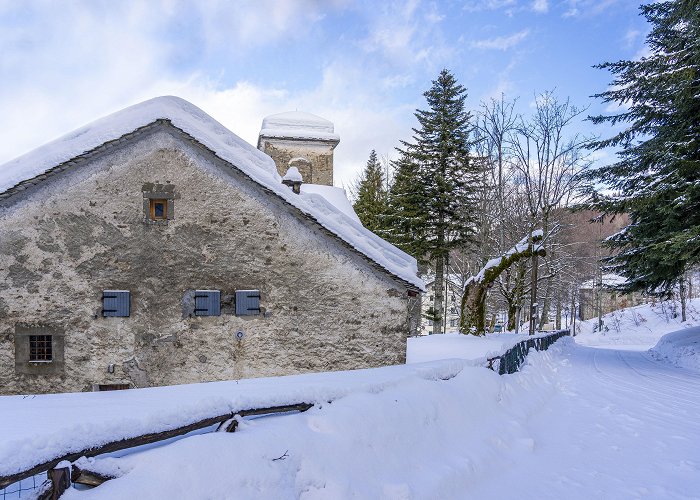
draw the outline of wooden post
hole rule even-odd
[[[51,487],[40,496],[40,500],[58,500],[63,493],[71,486],[71,466],[70,462],[62,461],[55,468],[51,469],[46,473],[51,483]]]

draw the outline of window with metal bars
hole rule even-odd
[[[29,361],[53,361],[52,335],[29,335]]]

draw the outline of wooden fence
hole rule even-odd
[[[498,372],[500,375],[511,374],[518,371],[530,349],[534,349],[538,351],[545,350],[561,337],[570,335],[570,330],[561,330],[545,336],[525,340],[520,342],[508,350],[502,355],[488,359],[488,368]]]
[[[98,447],[94,447],[56,457],[14,474],[0,477],[0,489],[45,471],[49,472],[48,476],[52,483],[52,487],[39,496],[40,500],[57,498],[65,489],[65,480],[66,474],[70,477],[70,471],[68,467],[55,469],[61,462],[73,462],[84,456],[91,457],[166,440],[175,437],[218,424],[220,428],[225,425],[225,432],[234,432],[237,425],[236,416],[254,416],[297,411],[304,412],[314,405],[306,402],[288,405],[253,409],[244,409],[204,419],[173,429],[114,441]]]

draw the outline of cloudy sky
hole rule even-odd
[[[442,68],[449,68],[469,91],[468,106],[476,110],[480,101],[495,96],[520,97],[519,106],[526,114],[535,93],[550,89],[597,114],[605,108],[589,96],[606,88],[610,75],[591,66],[600,62],[639,57],[648,26],[638,14],[638,0],[408,0],[392,1],[370,0],[218,0],[80,1],[0,0],[0,164],[110,112],[158,95],[174,94],[192,102],[254,145],[264,115],[295,109],[311,112],[333,121],[342,140],[336,151],[336,185],[346,185],[363,166],[371,148],[391,157],[399,139],[408,139],[415,124],[413,110],[426,104],[422,95]],[[582,123],[581,129],[605,134],[604,130]]]

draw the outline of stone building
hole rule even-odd
[[[274,160],[279,175],[284,175],[290,166],[297,167],[305,182],[321,185],[333,186],[333,151],[340,141],[339,137],[334,131],[334,125],[329,121],[309,113],[295,111],[276,114],[264,118],[258,140],[258,148],[270,156]]]
[[[190,103],[172,96],[149,100],[102,119],[0,167],[0,392],[5,393],[40,393],[138,387],[380,366],[405,362],[406,336],[418,326],[411,319],[424,283],[417,277],[415,260],[362,227],[333,197],[335,187],[302,185],[299,195],[283,183],[273,159],[245,142]]]

